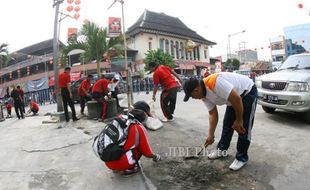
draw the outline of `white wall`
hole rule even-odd
[[[128,47],[133,49],[138,50],[136,60],[141,60],[145,58],[145,54],[149,49],[149,42],[152,42],[152,50],[157,50],[160,46],[159,42],[161,38],[168,39],[170,43],[171,40],[175,42],[178,41],[180,45],[181,41],[184,45],[185,48],[186,40],[178,38],[171,37],[160,35],[144,33],[142,34],[137,34],[135,37],[128,40]],[[199,55],[200,53],[200,61],[208,62],[210,61],[209,52],[208,46],[204,44],[200,44],[200,45],[199,49],[200,49]],[[207,51],[207,58],[205,58],[204,53],[205,48]],[[177,51],[175,47],[174,50],[175,55]],[[199,45],[197,42],[196,45]]]

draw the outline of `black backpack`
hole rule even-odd
[[[134,109],[129,112],[128,117],[124,116],[115,118],[108,124],[104,128],[99,135],[95,137],[93,144],[93,149],[96,155],[104,162],[108,161],[112,161],[119,160],[126,152],[124,149],[124,145],[128,136],[128,132],[131,124],[136,123],[140,123],[145,120],[146,114],[141,110]]]
[[[93,144],[93,149],[96,155],[103,161],[112,161],[119,160],[124,153],[125,153],[124,146],[126,140],[128,135],[128,130],[130,125],[125,118],[114,118],[110,123],[106,125],[99,135],[95,137]]]

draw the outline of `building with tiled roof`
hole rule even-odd
[[[217,43],[208,40],[198,34],[193,30],[186,26],[179,18],[167,15],[163,13],[158,13],[146,10],[144,12],[132,26],[128,28],[126,33],[127,37],[127,43],[129,48],[134,49],[138,51],[135,60],[136,64],[143,64],[143,60],[148,50],[162,49],[165,53],[169,53],[174,58],[175,62],[182,74],[199,74],[201,69],[210,66],[209,47]],[[143,69],[142,65],[139,69]]]

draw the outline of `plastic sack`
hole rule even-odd
[[[150,112],[154,118],[156,117],[155,112],[155,102],[152,100],[148,102],[148,104],[150,107]]]
[[[147,121],[144,122],[145,125],[148,129],[153,130],[157,130],[164,126],[163,125],[161,121],[156,117],[155,110],[155,102],[152,100],[148,102],[148,104],[150,107],[150,112],[153,117],[148,117]]]
[[[148,117],[146,121],[144,122],[145,126],[146,127],[151,130],[157,130],[161,128],[162,126],[163,128],[163,124],[162,123],[158,118]]]

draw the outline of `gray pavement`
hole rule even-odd
[[[91,145],[93,137],[97,135],[104,125],[100,122],[83,118],[77,122],[70,121],[64,128],[58,128],[61,124],[42,124],[42,120],[47,120],[49,116],[42,116],[47,112],[56,111],[56,104],[41,106],[40,116],[28,117],[22,120],[15,118],[7,119],[0,123],[0,190],[43,189],[85,189],[89,190],[102,189],[153,189],[152,177],[144,174],[137,174],[129,177],[125,177],[114,173],[107,169],[99,159],[92,152]],[[275,189],[309,189],[310,165],[308,164],[310,144],[308,140],[310,135],[310,126],[303,123],[301,119],[295,115],[279,111],[273,115],[266,114],[258,105],[255,121],[255,127],[253,131],[252,143],[250,149],[250,161],[244,169],[250,171],[257,180],[263,181],[267,187],[271,187]],[[165,125],[163,129],[150,133],[151,144],[157,152],[165,142],[157,137],[163,133],[176,139],[173,143],[178,144],[178,138],[172,130],[187,134],[191,138],[195,135],[194,140],[197,144],[204,140],[207,131],[208,121],[208,113],[202,102],[191,100],[187,103],[182,102],[183,94],[179,92],[177,108],[175,113],[176,121]],[[220,119],[216,135],[217,142],[220,136],[222,119],[225,110],[224,106],[219,108]],[[151,95],[146,96],[144,92],[138,95],[134,94],[135,101],[140,100],[151,101]],[[149,160],[142,159],[146,174],[152,164]],[[159,105],[159,95],[156,104],[156,115],[161,118],[162,114]],[[235,151],[236,136],[235,135],[229,153],[233,155]],[[79,113],[79,105],[75,106]],[[126,101],[120,104],[126,105]],[[215,142],[211,148],[216,146]],[[181,138],[179,142],[184,142]]]

